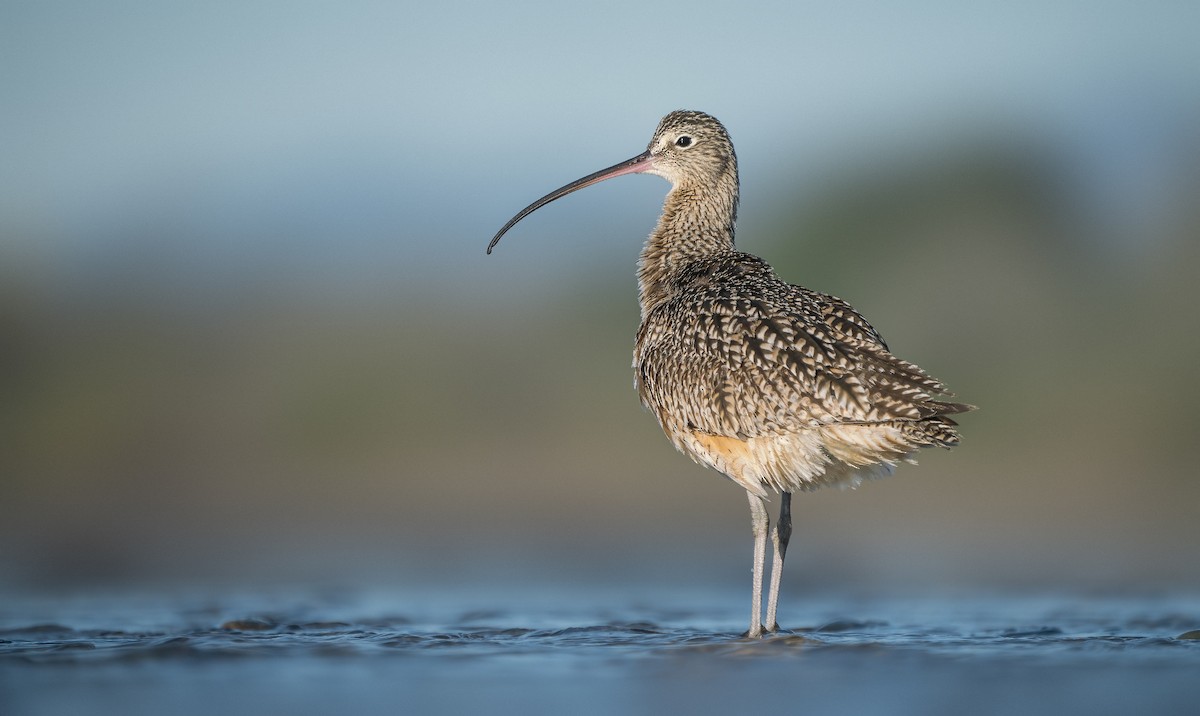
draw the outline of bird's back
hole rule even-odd
[[[761,258],[731,250],[689,262],[673,271],[665,298],[645,312],[635,345],[634,366],[640,396],[677,447],[697,461],[718,470],[752,492],[810,490],[826,484],[851,483],[888,471],[899,461],[909,461],[919,447],[956,445],[958,437],[949,415],[970,407],[937,399],[947,389],[916,366],[892,355],[877,331],[845,301],[781,281]]]

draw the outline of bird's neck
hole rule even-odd
[[[655,307],[670,297],[674,277],[690,263],[734,250],[734,230],[738,200],[738,181],[736,173],[730,171],[714,184],[702,186],[684,183],[675,186],[667,195],[662,214],[655,229],[648,238],[640,256],[638,273],[641,314],[643,319]]]

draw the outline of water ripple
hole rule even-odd
[[[329,658],[375,654],[410,654],[442,651],[473,655],[535,653],[588,655],[616,649],[641,655],[661,655],[682,652],[774,656],[786,653],[861,650],[908,651],[947,654],[1141,654],[1151,656],[1183,654],[1200,664],[1200,632],[1185,627],[1200,624],[1200,616],[1180,615],[1126,618],[1114,614],[1055,625],[1042,621],[1030,624],[992,625],[973,623],[958,616],[941,623],[899,623],[880,619],[843,617],[749,641],[734,633],[643,619],[547,628],[505,624],[520,618],[499,609],[462,615],[458,623],[419,630],[409,618],[297,620],[284,615],[249,614],[222,620],[216,625],[172,630],[123,630],[118,623],[102,629],[78,629],[54,621],[0,629],[0,658],[39,663],[232,658],[308,655]]]
[[[792,628],[756,641],[741,637],[745,616],[730,606],[742,602],[723,594],[710,598],[681,592],[654,600],[674,606],[620,605],[612,594],[468,595],[456,603],[439,594],[316,595],[293,593],[172,597],[153,594],[0,599],[0,699],[5,715],[54,716],[64,713],[196,716],[255,714],[402,713],[588,714],[743,713],[752,697],[755,711],[916,715],[1195,713],[1195,674],[1200,672],[1200,599],[973,599],[793,600],[787,606]]]

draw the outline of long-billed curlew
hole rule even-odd
[[[672,182],[658,224],[642,249],[638,269],[641,322],[636,339],[633,364],[637,391],[677,450],[725,475],[748,491],[754,539],[753,591],[749,638],[762,636],[762,591],[769,521],[765,502],[770,491],[782,493],[779,519],[770,534],[774,550],[765,629],[776,632],[778,591],[791,529],[790,494],[835,484],[853,486],[865,478],[889,474],[898,462],[911,462],[919,447],[957,445],[956,423],[948,415],[970,410],[972,406],[936,399],[951,394],[916,365],[893,356],[877,331],[844,300],[783,282],[763,259],[734,249],[734,227],[740,193],[735,151],[725,127],[709,114],[682,110],[669,113],[660,122],[645,152],[557,189],[520,211],[491,239],[488,254],[511,227],[544,204],[605,179],[631,173],[651,173]]]

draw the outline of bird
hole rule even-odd
[[[920,448],[957,446],[960,437],[952,416],[975,408],[955,401],[945,385],[914,364],[894,355],[878,331],[845,300],[783,281],[763,259],[735,248],[734,239],[740,188],[737,159],[729,133],[717,119],[704,112],[677,109],[661,119],[645,152],[558,188],[521,210],[495,234],[487,248],[488,255],[511,228],[537,209],[568,194],[613,177],[637,173],[656,175],[671,183],[660,218],[641,251],[637,270],[640,318],[632,359],[636,391],[673,446],[696,462],[721,473],[746,491],[750,507],[753,540],[752,599],[748,639],[778,632],[778,596],[785,557],[792,532],[791,495],[833,485],[854,487],[865,479],[890,474],[899,463],[913,463]],[[765,621],[761,616],[767,537],[774,548]],[[772,530],[766,503],[775,492],[780,496],[779,516]]]

